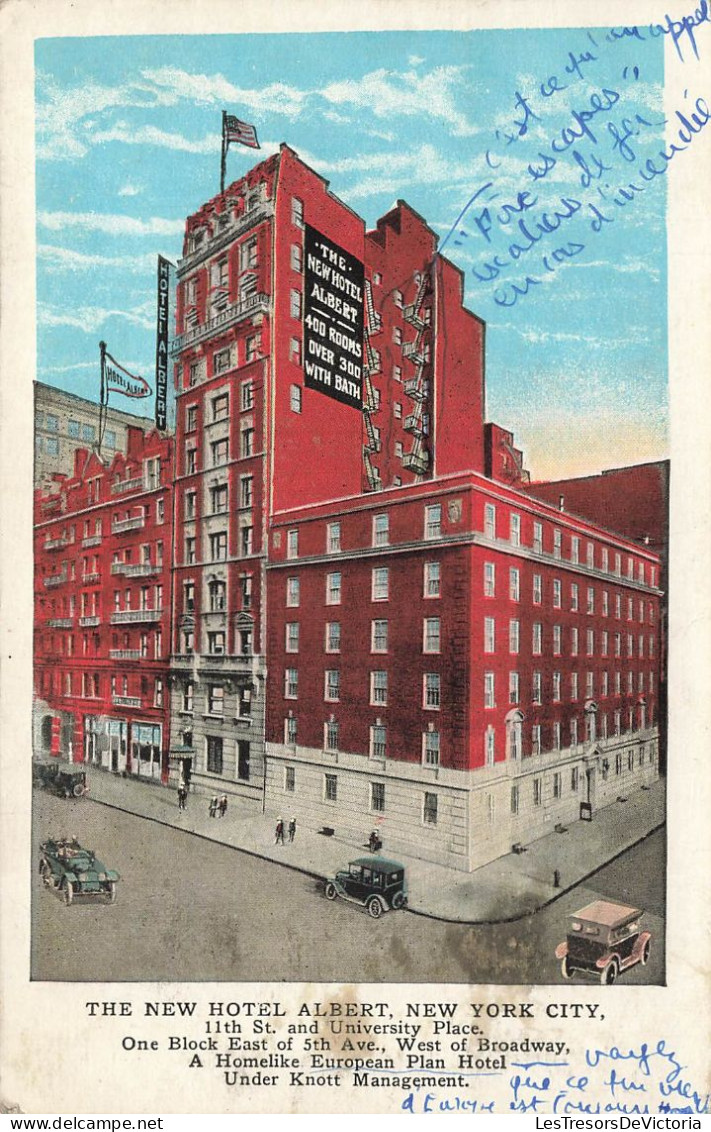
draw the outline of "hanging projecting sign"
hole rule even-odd
[[[363,404],[364,264],[310,226],[305,224],[304,353],[303,358],[305,385],[362,411]]]
[[[165,258],[159,255],[158,260],[157,289],[157,322],[156,345],[156,389],[155,412],[156,427],[160,430],[165,430],[167,422],[166,414],[168,381],[168,323],[169,277],[170,264]]]

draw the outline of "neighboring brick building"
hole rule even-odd
[[[92,452],[98,443],[99,423],[99,407],[97,403],[40,382],[34,382],[35,400],[34,486],[51,492],[54,473],[70,476],[75,474],[74,452],[81,447]],[[101,453],[103,459],[110,461],[116,453],[125,451],[128,429],[132,427],[148,432],[155,426],[149,417],[141,417],[110,406],[106,410],[106,423],[103,433]],[[99,363],[97,358],[97,385],[98,381]]]
[[[35,750],[51,750],[52,716],[61,718],[60,749],[63,754],[117,771],[167,781],[167,745],[169,729],[170,566],[172,547],[172,440],[128,427],[126,455],[116,455],[109,465],[82,448],[75,451],[75,476],[58,479],[53,494],[37,494],[35,536]]]

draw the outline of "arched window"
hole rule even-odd
[[[520,710],[516,709],[507,714],[505,721],[506,727],[506,755],[507,759],[516,760],[520,759],[522,755],[522,726],[524,719],[523,713]]]

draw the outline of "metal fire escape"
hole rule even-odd
[[[423,272],[420,277],[414,302],[403,308],[403,314],[406,321],[416,329],[417,333],[414,340],[403,345],[402,354],[415,365],[415,376],[405,381],[403,386],[405,394],[414,401],[414,406],[403,422],[403,428],[414,436],[413,448],[402,457],[403,467],[421,476],[427,471],[430,461],[430,453],[426,446],[429,416],[426,403],[429,397],[430,379],[430,347],[425,340],[429,325],[424,301],[430,289],[429,273]]]
[[[363,411],[365,430],[365,439],[363,447],[363,459],[369,490],[376,491],[382,487],[382,481],[378,470],[372,462],[372,455],[380,450],[381,444],[377,430],[373,422],[373,414],[379,410],[379,401],[371,378],[380,371],[381,361],[379,352],[372,347],[371,336],[379,332],[382,327],[381,317],[374,309],[371,283],[366,279],[365,290],[367,319],[364,331],[364,396]]]

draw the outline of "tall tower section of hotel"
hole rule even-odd
[[[221,775],[243,796],[261,797],[264,778],[264,727],[266,626],[265,573],[271,521],[282,511],[416,483],[461,468],[484,471],[483,388],[483,324],[462,306],[462,276],[452,264],[436,257],[436,235],[412,209],[401,201],[368,233],[361,218],[329,192],[328,184],[283,144],[279,154],[267,159],[188,218],[178,279],[174,356],[177,399],[171,763],[174,770],[210,784]],[[312,322],[313,281],[342,301],[327,327]],[[274,551],[279,558],[281,531],[274,531]],[[338,257],[356,272],[339,271]]]

